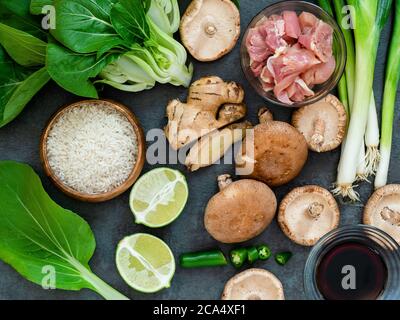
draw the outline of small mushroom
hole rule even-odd
[[[276,276],[267,270],[253,268],[240,273],[231,278],[226,284],[221,299],[224,300],[284,300],[284,292],[282,284]]]
[[[254,128],[254,134],[248,134],[245,139],[242,148],[242,152],[237,155],[236,162],[236,166],[242,174],[255,179],[260,180],[272,187],[284,185],[294,179],[300,173],[306,162],[308,155],[308,149],[306,141],[303,135],[295,128],[286,122],[274,121],[271,112],[265,108],[260,108],[259,115],[260,124]]]
[[[211,198],[206,207],[204,221],[206,229],[212,237],[221,242],[226,243],[237,243],[246,241],[255,237],[265,230],[273,219],[277,208],[277,201],[274,193],[268,186],[261,182],[254,180],[246,179],[232,182],[230,175],[223,175],[218,178],[218,183],[221,191]]]
[[[376,227],[386,232],[387,233],[400,244],[400,185],[387,185],[375,191],[375,192],[368,201],[364,209],[363,220],[364,224],[371,225]]]
[[[329,94],[327,97],[311,105],[309,105],[299,109],[293,113],[292,120],[292,125],[298,129],[303,134],[306,139],[309,149],[316,152],[326,152],[336,149],[343,141],[346,129],[347,119],[346,111],[342,103],[333,95]]]
[[[297,188],[288,193],[280,204],[278,216],[278,222],[283,232],[294,242],[300,245],[307,246],[312,246],[325,234],[338,227],[340,218],[340,212],[336,201],[329,191],[318,186],[312,185]]]
[[[182,18],[180,28],[181,39],[184,45],[195,59],[202,61],[213,61],[218,59],[231,51],[234,47],[240,35],[240,15],[239,11],[233,2],[229,0],[193,0],[190,4]]]

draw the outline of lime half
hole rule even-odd
[[[148,234],[138,233],[123,239],[118,245],[116,255],[116,263],[118,271],[127,284],[133,288],[141,292],[148,293],[156,292],[164,288],[170,287],[170,283],[175,271],[175,261],[172,253],[167,244],[157,237]]]
[[[175,220],[183,210],[188,198],[188,188],[185,177],[178,171],[167,168],[159,168],[151,171],[142,176],[135,184],[132,189],[130,196],[130,207],[136,219],[136,223],[145,225],[154,228],[166,226]]]

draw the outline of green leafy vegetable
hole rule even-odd
[[[46,56],[46,49],[47,43],[25,32],[11,27],[4,24],[0,23],[0,43],[6,50],[11,57],[20,65],[28,67],[44,65]]]
[[[177,29],[176,18],[180,16],[176,0],[171,1],[159,0],[121,0],[117,1],[105,0],[54,0],[57,16],[57,29],[52,31],[55,38],[64,46],[69,49],[51,46],[48,51],[47,66],[52,77],[63,88],[77,95],[89,97],[97,97],[93,83],[101,83],[109,85],[121,90],[134,92],[152,88],[156,82],[187,86],[190,84],[193,71],[192,65],[186,67],[187,53],[183,46],[168,33],[161,29],[166,20],[171,23],[169,31]],[[94,80],[97,75],[102,80]],[[69,76],[63,78],[64,73]]]
[[[150,28],[146,20],[146,16],[145,9],[143,5],[142,0],[121,0],[116,4],[115,4],[111,11],[111,18],[112,24],[117,32],[120,34],[123,39],[130,42],[135,43],[140,41],[143,42],[150,39]]]
[[[30,0],[20,0],[16,1],[4,0],[0,0],[0,23],[7,25],[14,28],[28,33],[35,37],[44,41],[47,39],[47,34],[41,27],[40,19],[31,15],[29,11]]]
[[[49,43],[47,51],[47,65],[48,71],[52,79],[65,89],[78,95],[93,98],[99,98],[96,89],[91,81],[91,79],[95,77],[111,62],[117,57],[114,55],[110,55],[104,56],[98,60],[95,54],[82,54],[76,53],[56,43]]]
[[[44,267],[51,266],[55,268],[56,274],[56,287],[65,290],[79,290],[85,288],[92,289],[107,299],[127,299],[125,297],[92,273],[88,264],[95,250],[95,240],[89,225],[80,217],[72,212],[61,207],[51,200],[43,188],[40,179],[28,165],[3,160],[0,164],[0,223],[0,258],[9,264],[25,278],[37,284],[42,284]]]
[[[89,53],[93,53],[108,45],[110,42],[115,43],[119,40],[123,42],[111,24],[109,13],[111,5],[111,1],[103,0],[93,0],[89,1],[85,0],[55,0],[54,3],[56,11],[56,29],[51,30],[51,34],[66,47],[76,52],[85,54]]]
[[[0,73],[0,128],[7,124],[17,117],[27,104],[33,97],[50,79],[50,77],[45,68],[37,70],[37,69],[24,68],[13,61],[7,54],[4,49],[0,46]]]
[[[41,15],[43,12],[43,8],[48,5],[52,5],[54,4],[54,0],[31,0],[30,3],[30,13],[34,15]]]

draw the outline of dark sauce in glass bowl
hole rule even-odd
[[[364,244],[353,242],[345,242],[337,245],[330,249],[321,259],[316,271],[316,280],[318,288],[325,299],[330,300],[374,300],[378,298],[384,290],[387,279],[387,268],[381,256],[374,250]]]

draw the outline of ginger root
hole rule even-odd
[[[189,89],[189,93],[187,103],[183,103],[178,100],[174,100],[169,103],[167,107],[167,111],[168,123],[164,130],[167,138],[172,148],[177,150],[198,139],[212,132],[235,122],[243,118],[246,113],[246,108],[243,103],[244,97],[244,91],[239,85],[233,82],[228,83],[215,76],[202,78],[192,84]]]
[[[246,129],[252,128],[251,122],[246,121],[239,123],[230,125],[223,129],[214,131],[207,135],[202,137],[190,150],[185,162],[186,165],[190,171],[195,171],[201,168],[209,166],[217,162],[229,149],[232,145],[244,139],[246,133]]]

